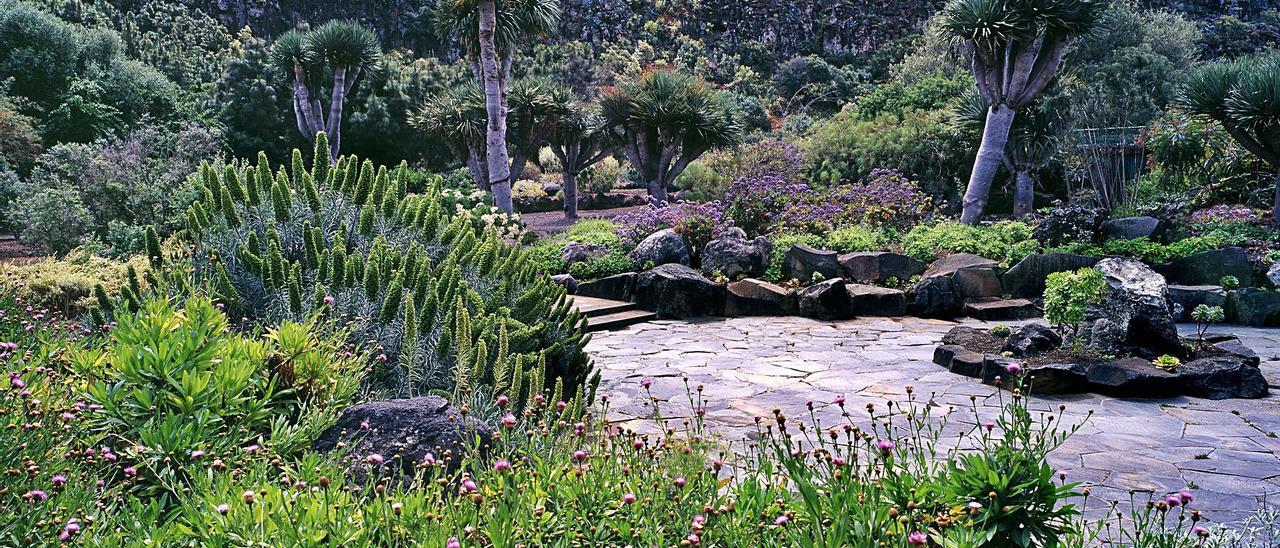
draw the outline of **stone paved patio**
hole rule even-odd
[[[970,397],[977,396],[984,415],[999,407],[993,388],[951,373],[931,362],[933,348],[954,322],[908,318],[820,322],[794,316],[649,322],[613,332],[596,333],[588,348],[602,372],[601,393],[610,396],[610,414],[639,430],[653,430],[652,408],[638,382],[643,378],[654,378],[653,394],[669,403],[661,408],[666,417],[689,415],[681,375],[687,375],[691,385],[703,384],[710,402],[705,406],[708,428],[727,442],[755,438],[754,417],[769,417],[775,407],[791,417],[801,416],[806,399],[823,404],[844,393],[849,410],[861,411],[867,403],[904,399],[904,386],[912,385],[918,395],[937,404],[935,415],[955,406],[944,433],[951,436],[974,425]],[[1094,413],[1077,434],[1051,456],[1051,464],[1068,474],[1069,480],[1092,483],[1095,498],[1128,501],[1130,490],[1177,491],[1191,486],[1197,490],[1197,506],[1206,510],[1213,522],[1236,523],[1263,502],[1280,508],[1280,353],[1280,329],[1221,328],[1237,334],[1263,358],[1262,369],[1273,391],[1266,399],[1215,401],[1184,397],[1157,400],[1121,399],[1091,394],[1033,398],[1033,408],[1050,409],[1066,403],[1064,423],[1081,423],[1091,409]],[[818,414],[825,424],[836,424],[840,414],[833,405],[819,405]],[[1090,504],[1097,513],[1104,507],[1096,500]]]

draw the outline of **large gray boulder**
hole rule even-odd
[[[570,274],[558,274],[550,276],[552,281],[564,287],[569,295],[576,295],[579,285],[578,281]]]
[[[1002,284],[1004,291],[1016,297],[1029,298],[1038,298],[1042,296],[1045,288],[1045,281],[1049,274],[1058,272],[1071,271],[1094,266],[1100,259],[1099,258],[1067,253],[1045,253],[1027,256],[1002,275]]]
[[[1178,366],[1173,370],[1181,378],[1184,394],[1216,400],[1234,398],[1260,398],[1268,394],[1268,384],[1259,367],[1253,365],[1238,357],[1231,355],[1198,359]]]
[[[916,276],[923,274],[927,267],[925,262],[903,254],[890,252],[857,252],[838,255],[838,261],[846,278],[860,283],[883,284],[893,279],[904,283]]]
[[[1136,216],[1111,219],[1102,223],[1101,230],[1104,236],[1120,239],[1135,239],[1144,237],[1154,240],[1158,240],[1166,230],[1168,224],[1153,217],[1147,216]]]
[[[1280,288],[1280,260],[1270,265],[1266,273],[1267,280],[1275,287]]]
[[[649,265],[658,266],[669,264],[679,264],[687,266],[691,264],[690,254],[683,236],[671,229],[665,229],[654,233],[642,240],[629,255],[637,268],[644,268]]]
[[[722,314],[725,299],[723,287],[709,280],[688,266],[672,263],[668,263],[638,274],[635,281],[635,301],[640,308],[655,312],[659,318],[670,319],[679,319],[698,316]]]
[[[313,443],[313,450],[327,453],[339,448],[349,460],[353,481],[363,484],[372,476],[390,476],[397,479],[414,474],[416,468],[430,453],[435,461],[450,467],[456,466],[467,453],[472,450],[487,451],[492,435],[492,428],[472,415],[464,414],[440,396],[425,396],[418,398],[378,401],[356,405],[343,411],[334,425],[323,432]],[[481,447],[473,447],[473,440],[479,438]]]
[[[1178,335],[1168,298],[1167,285],[1164,278],[1140,261],[1123,258],[1107,258],[1094,267],[1103,273],[1109,289],[1102,302],[1088,307],[1080,335],[1085,344],[1104,355],[1127,355],[1134,353],[1146,357],[1168,354],[1183,356],[1185,352]]]
[[[1156,270],[1165,276],[1169,283],[1184,285],[1219,285],[1222,278],[1226,276],[1234,276],[1242,287],[1250,287],[1252,280],[1252,267],[1247,254],[1243,249],[1236,247],[1229,247],[1197,253],[1157,266]]]
[[[847,284],[846,288],[850,298],[852,313],[859,316],[902,316],[906,314],[907,305],[905,292],[901,290],[861,284]]]
[[[733,280],[741,276],[756,277],[762,276],[768,268],[773,248],[772,242],[762,235],[750,241],[741,236],[741,229],[712,240],[702,250],[700,256],[702,272],[709,274],[719,273]]]
[[[1031,323],[1016,328],[1011,331],[1002,350],[1010,353],[1017,358],[1032,358],[1061,347],[1063,339],[1055,330],[1046,325],[1037,323]]]
[[[749,278],[728,284],[726,289],[725,314],[732,317],[759,315],[779,316],[786,315],[793,315],[799,310],[795,290],[783,287],[761,280]]]
[[[949,319],[959,317],[963,312],[963,298],[951,277],[947,276],[924,277],[906,292],[907,310],[912,315],[926,318]]]
[[[585,262],[591,259],[605,255],[609,250],[604,246],[593,244],[585,244],[577,242],[568,242],[562,247],[561,258],[567,268],[578,262]]]
[[[795,244],[785,252],[782,268],[783,279],[796,279],[806,283],[815,279],[814,274],[818,273],[823,281],[839,277],[840,269],[836,252],[832,251],[817,249],[804,244]]]
[[[845,286],[844,280],[840,278],[834,278],[803,288],[797,292],[799,313],[803,316],[823,320],[841,320],[850,319],[854,317],[849,294]]]

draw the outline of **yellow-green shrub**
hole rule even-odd
[[[67,317],[86,313],[93,303],[93,292],[95,285],[102,284],[109,294],[116,295],[128,282],[128,268],[133,267],[140,279],[149,268],[146,258],[139,255],[124,261],[102,258],[84,247],[71,252],[63,259],[49,259],[34,263],[5,265],[2,270],[3,276],[0,283],[4,291],[13,295],[26,304],[59,312]]]

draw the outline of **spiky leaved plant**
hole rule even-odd
[[[1272,223],[1280,227],[1280,54],[1206,65],[1192,75],[1179,101],[1189,112],[1218,121],[1242,147],[1263,160],[1275,170],[1275,191],[1272,214]]]
[[[1003,160],[1006,143],[1016,112],[1030,104],[1057,73],[1068,45],[1072,39],[1086,32],[1096,24],[1106,4],[1105,0],[952,0],[942,12],[942,30],[965,45],[972,58],[971,68],[979,91],[989,105],[980,145],[963,201],[962,223],[977,224],[985,208],[993,179]]]
[[[539,394],[571,402],[590,401],[599,380],[583,350],[585,318],[569,305],[564,290],[531,267],[525,252],[502,241],[476,217],[444,210],[436,181],[423,195],[407,194],[407,166],[389,170],[348,155],[329,167],[323,133],[319,135],[311,169],[306,171],[295,152],[293,169],[273,168],[262,155],[257,165],[202,166],[203,197],[190,208],[187,220],[195,279],[210,288],[232,316],[266,324],[320,314],[337,320],[352,332],[352,342],[371,350],[374,359],[365,384],[387,396],[410,396],[435,391],[453,391],[460,397],[483,385],[503,392],[519,405]]]

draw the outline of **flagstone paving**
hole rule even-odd
[[[992,416],[1001,403],[993,388],[949,372],[931,362],[934,347],[955,322],[910,318],[823,322],[796,317],[760,317],[687,321],[655,321],[595,334],[588,348],[602,374],[601,394],[609,395],[610,415],[637,430],[655,430],[652,407],[639,381],[653,378],[652,392],[661,401],[662,416],[677,419],[691,415],[682,376],[694,389],[701,384],[708,400],[704,406],[706,428],[728,443],[757,439],[756,417],[771,417],[775,407],[791,418],[803,416],[806,400],[815,402],[815,412],[826,426],[842,421],[832,398],[843,394],[857,421],[865,421],[865,404],[904,400],[907,385],[939,415],[949,416],[942,433],[948,440]],[[1190,487],[1196,490],[1198,504],[1214,522],[1236,523],[1261,504],[1280,505],[1280,330],[1223,326],[1220,330],[1235,333],[1259,354],[1273,394],[1264,399],[1216,401],[1186,397],[1159,399],[1122,399],[1092,394],[1033,397],[1032,409],[1055,409],[1065,404],[1063,424],[1083,424],[1075,435],[1049,457],[1051,463],[1071,480],[1091,484],[1093,513],[1104,511],[1099,501],[1128,500],[1131,491],[1175,492]],[[976,403],[980,420],[970,410]]]

